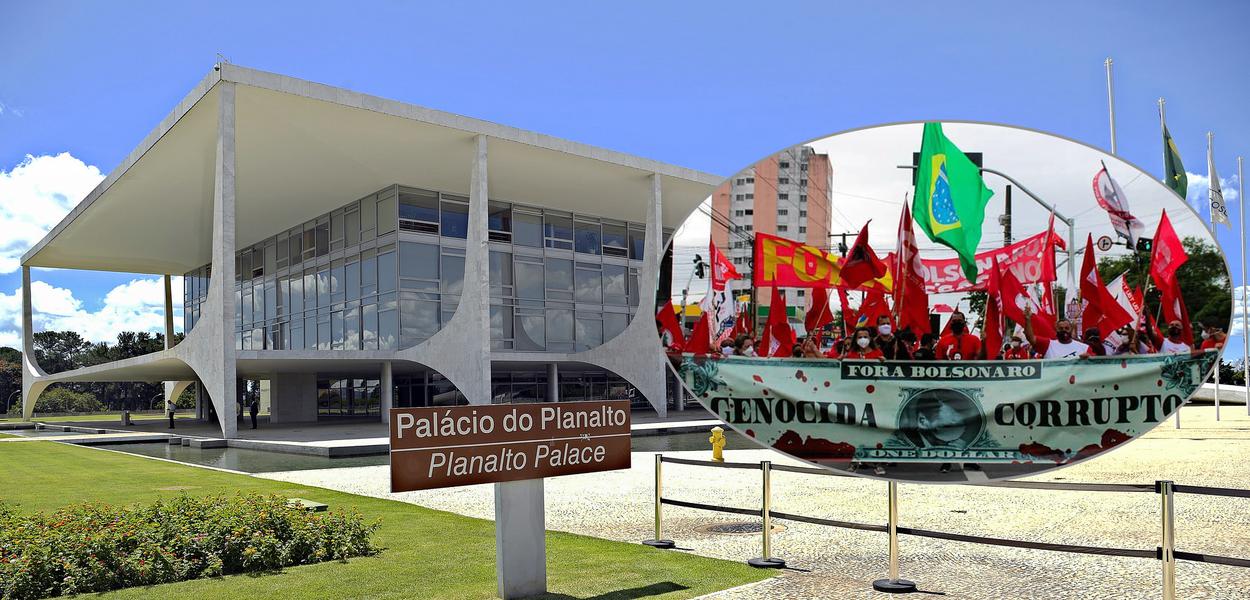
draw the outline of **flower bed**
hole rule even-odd
[[[101,504],[71,505],[49,514],[20,515],[0,501],[0,599],[34,599],[240,573],[275,570],[285,567],[376,554],[370,538],[378,524],[366,524],[355,511],[317,513],[289,504],[285,497],[252,495],[200,497],[183,496],[147,506],[117,507]]]

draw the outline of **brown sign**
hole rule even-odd
[[[426,408],[399,408],[390,410],[391,491],[396,492],[529,479],[630,468],[630,404],[628,400],[604,401],[478,405]]]

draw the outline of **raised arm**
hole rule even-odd
[[[1023,307],[1024,315],[1024,321],[1023,325],[1025,337],[1031,346],[1036,347],[1036,341],[1031,320],[1032,315],[1031,306],[1027,304]]]

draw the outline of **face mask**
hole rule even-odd
[[[867,348],[871,341],[869,338],[861,337],[856,339],[857,345],[861,348]]]
[[[883,324],[878,326],[878,333],[882,335],[890,335],[892,332],[892,326],[888,324]]]
[[[1169,336],[1179,336],[1181,332],[1180,328],[1178,327],[1169,327],[1168,332]]]
[[[1209,339],[1210,335],[1209,333],[1204,331],[1201,335],[1202,339],[1207,340],[1205,339]]]
[[[1066,343],[1071,341],[1071,333],[1067,331],[1058,331],[1057,334],[1058,341],[1062,343]]]
[[[962,321],[956,321],[951,324],[951,331],[956,334],[962,334],[965,329],[965,323]]]

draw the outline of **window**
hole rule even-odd
[[[329,224],[328,219],[323,218],[316,224],[315,231],[315,244],[316,256],[326,256],[329,252]]]
[[[780,216],[787,216],[788,214],[788,209],[781,208],[783,209],[777,209],[777,215]]]
[[[508,242],[512,241],[512,213],[510,204],[501,202],[490,201],[488,205],[488,228],[490,241],[503,242]]]
[[[784,225],[778,225],[777,227],[777,231],[780,232],[787,232],[788,230],[788,226]]]
[[[779,168],[782,169],[787,169],[790,167],[790,163],[787,161],[780,161],[779,164]]]
[[[627,227],[623,224],[603,223],[602,230],[603,254],[609,256],[626,257],[628,253]]]
[[[755,183],[754,182],[754,177],[747,177],[746,179],[746,183],[751,184]]]
[[[626,267],[620,265],[604,264],[602,268],[603,280],[603,305],[625,305],[628,299],[627,292]]]
[[[744,227],[743,225],[743,230],[748,232],[753,231],[753,226],[751,225],[745,225]]]
[[[495,297],[511,297],[513,293],[513,280],[512,257],[510,253],[491,250],[489,254],[489,274],[490,296]]]
[[[581,253],[600,255],[602,246],[602,233],[600,223],[581,220],[575,222],[575,251]]]
[[[522,299],[545,300],[544,265],[540,262],[529,262],[517,256],[515,262],[516,297]]]
[[[788,200],[788,193],[778,193],[778,200]]]
[[[734,257],[733,260],[734,264],[743,264],[743,258],[741,257]]]
[[[779,177],[778,180],[778,185],[790,184],[789,183],[790,181],[788,177]]]
[[[807,194],[800,194],[799,200],[801,204],[802,204],[807,202]]]
[[[464,249],[448,248],[442,248],[443,253],[441,259],[442,276],[440,280],[442,293],[446,295],[459,296],[462,292],[465,261]],[[454,313],[454,304],[450,306]],[[449,307],[444,306],[444,311]]]
[[[330,220],[330,246],[331,250],[341,250],[343,246],[345,236],[344,213],[340,210],[332,213]]]
[[[800,186],[805,188],[808,184],[808,179],[804,178],[800,179]]]
[[[744,214],[747,216],[752,216],[753,214],[753,209],[744,209]]]
[[[441,205],[442,212],[441,217],[442,236],[464,239],[467,238],[468,220],[468,198],[443,194]]]
[[[395,231],[397,226],[396,221],[398,215],[396,192],[393,190],[387,192],[381,193],[376,205],[377,231],[378,236]]]
[[[734,241],[733,244],[732,248],[737,249],[745,248],[744,247],[744,242],[740,241]]]
[[[572,301],[573,297],[574,285],[573,261],[566,259],[546,258],[544,271],[547,299]]]
[[[440,284],[440,253],[439,246],[435,244],[422,243],[403,241],[400,245],[399,265],[401,282],[401,286],[407,290],[437,291]]]
[[[801,217],[807,217],[807,211],[805,210],[800,210],[799,215]]]
[[[746,198],[744,194],[736,194],[735,196],[735,200],[738,201],[742,201]]]
[[[744,185],[746,180],[744,179],[746,178],[739,178],[735,181],[736,185]]]
[[[513,242],[517,245],[532,247],[543,247],[543,224],[541,215],[527,212],[515,211],[514,216],[514,223]]]
[[[401,188],[399,199],[399,225],[401,230],[429,233],[439,233],[439,206],[438,195],[433,192]]]
[[[808,163],[805,162],[800,164],[800,171],[803,172],[807,172],[808,168]]]
[[[603,288],[603,274],[601,265],[578,262],[576,266],[575,279],[575,300],[579,302],[597,304],[602,304],[604,299]]]
[[[643,260],[645,256],[645,230],[631,225],[628,230],[629,259]]]
[[[572,217],[568,216],[564,216],[545,213],[543,217],[544,227],[545,247],[552,248],[572,250],[573,246],[572,240],[573,238]]]
[[[349,211],[344,216],[345,242],[345,246],[349,247],[357,245],[360,241],[360,212],[355,209],[355,202],[349,209]]]
[[[800,226],[799,229],[799,233],[805,234],[807,231],[807,227],[805,226]]]
[[[389,251],[377,254],[378,282],[378,293],[382,294],[395,291],[396,287],[396,255],[392,247]]]
[[[805,295],[805,290],[798,290],[797,292],[797,296],[800,297],[804,297]]]
[[[735,210],[734,216],[736,217],[740,217],[744,216],[744,211],[742,210]]]
[[[746,196],[746,200],[753,200],[754,198],[754,194],[752,193],[748,193],[744,195]]]

